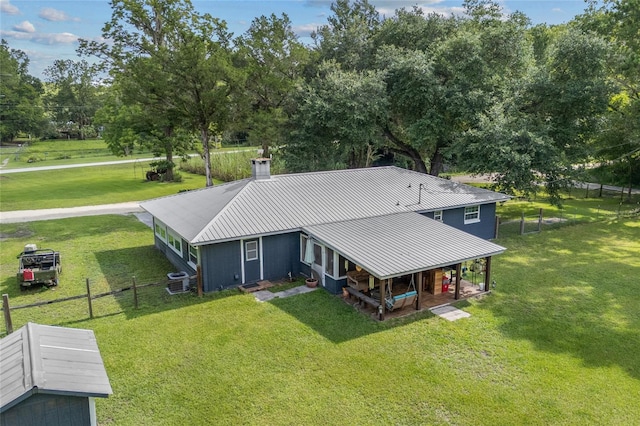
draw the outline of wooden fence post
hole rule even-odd
[[[132,279],[133,283],[132,288],[133,289],[134,301],[134,308],[137,309],[138,309],[138,297],[136,283],[136,279],[134,275]]]
[[[196,276],[197,290],[198,297],[202,297],[203,295],[203,283],[202,276],[201,265],[197,265],[197,272]]]
[[[9,298],[8,294],[3,294],[3,310],[6,328],[7,334],[11,334],[13,332],[13,328],[10,310],[9,302]]]
[[[538,232],[541,232],[542,227],[543,215],[543,210],[541,207],[539,210],[538,227]]]
[[[90,287],[89,278],[86,278],[86,282],[87,296],[89,311],[90,318],[93,319],[92,299],[91,298]]]

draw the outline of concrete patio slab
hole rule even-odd
[[[472,315],[455,307],[450,305],[444,305],[446,306],[441,306],[430,309],[434,314],[439,316],[449,321],[454,321],[463,318],[467,318]]]
[[[317,290],[317,288],[310,288],[304,285],[279,292],[273,293],[267,290],[261,290],[253,293],[257,301],[262,302],[268,301],[277,298],[282,298],[289,297],[294,295],[306,293]]]

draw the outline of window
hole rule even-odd
[[[479,222],[480,220],[480,207],[478,206],[470,206],[465,208],[464,213],[464,223],[466,224]]]
[[[309,262],[306,262],[305,257],[307,246],[309,239],[307,235],[301,234],[300,255],[300,261],[305,262],[303,263],[309,264]]]
[[[182,256],[182,241],[181,237],[176,234],[169,228],[167,228],[167,242],[170,248],[174,251],[181,256]]]
[[[155,235],[160,239],[165,242],[167,241],[166,234],[166,226],[161,222],[157,220],[154,220],[154,225]]]
[[[325,271],[327,275],[334,276],[334,251],[327,247],[325,248],[326,260]]]
[[[314,263],[320,266],[324,265],[323,264],[322,253],[322,246],[319,245],[314,243],[314,259],[315,257]]]
[[[189,245],[189,263],[193,265],[194,267],[197,266],[198,262],[198,250],[196,246]]]
[[[338,255],[338,276],[340,277],[344,277],[349,269],[350,268],[349,261],[345,259],[342,255]]]
[[[257,260],[258,258],[258,241],[249,241],[245,243],[245,257],[246,261],[250,261]]]
[[[434,217],[433,215],[434,220],[441,221],[442,223],[443,219],[443,211],[441,210],[437,210],[439,211],[434,211]]]

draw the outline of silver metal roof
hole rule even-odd
[[[505,248],[417,213],[409,212],[388,216],[383,216],[304,227],[303,230],[316,240],[330,247],[380,279],[386,279],[435,268],[447,266],[468,260],[501,254]]]
[[[94,334],[92,330],[57,327],[29,323],[0,340],[0,412],[3,412],[35,393],[61,394],[83,396],[105,397],[113,393],[107,376]]]
[[[193,245],[203,244],[252,236],[285,232],[307,226],[413,211],[421,212],[503,201],[509,199],[506,195],[391,166],[371,168],[282,175],[274,175],[265,180],[248,179],[201,190],[188,192],[140,203],[143,208],[170,227]]]

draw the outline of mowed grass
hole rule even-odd
[[[175,194],[182,190],[201,188],[205,186],[205,177],[181,171],[183,182],[168,182],[146,181],[145,174],[149,167],[148,162],[134,163],[54,170],[4,174],[0,176],[0,211],[27,210],[107,204],[131,201],[140,201],[166,195]]]
[[[102,302],[93,320],[87,320],[85,301],[14,311],[18,327],[28,320],[94,329],[114,392],[109,398],[97,400],[98,422],[103,425],[246,424],[435,424],[493,425],[530,424],[636,424],[640,416],[640,406],[634,399],[640,392],[640,298],[637,279],[640,268],[640,220],[628,220],[569,226],[530,236],[498,240],[509,250],[494,259],[493,274],[498,286],[486,298],[457,304],[473,316],[452,323],[425,313],[407,319],[382,323],[372,321],[324,290],[259,304],[251,295],[230,291],[206,295],[202,300],[192,295],[166,297],[150,291],[138,311],[123,302]],[[169,267],[162,255],[151,246],[152,232],[130,217],[106,216],[15,225],[0,225],[4,238],[1,251],[2,291],[12,292],[12,299],[23,303],[56,294],[83,293],[85,274],[104,288],[126,284],[131,274],[159,279]],[[14,252],[30,241],[63,250],[64,278],[57,290],[17,292],[11,270]],[[69,313],[76,304],[85,308],[84,316]]]

